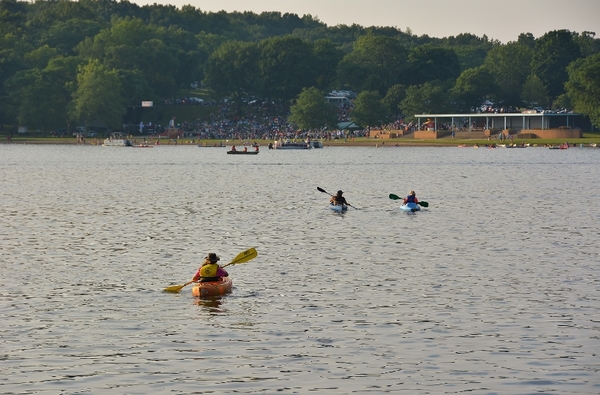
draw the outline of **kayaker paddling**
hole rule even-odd
[[[347,201],[346,200],[342,195],[343,195],[343,191],[342,190],[338,190],[336,195],[333,195],[330,200],[330,203],[333,205],[338,205],[342,206],[344,205],[348,205]]]
[[[414,190],[411,190],[406,198],[404,198],[404,204],[411,203],[413,203],[418,204],[419,202],[416,196],[416,194]]]
[[[359,210],[357,208],[353,206],[349,203],[346,200],[342,195],[343,195],[343,191],[339,190],[336,195],[333,195],[323,189],[317,186],[317,190],[321,192],[325,193],[331,196],[330,203],[329,207],[334,211],[338,211],[339,208],[343,208],[343,210],[346,210],[348,206],[352,207],[357,210]]]
[[[204,282],[219,281],[223,277],[228,277],[228,272],[224,269],[217,263],[221,258],[214,253],[209,253],[205,258],[205,260],[201,267],[197,271],[192,280],[194,282]]]
[[[193,296],[217,296],[229,292],[232,288],[232,282],[224,268],[230,265],[235,265],[247,262],[255,258],[258,254],[255,248],[251,248],[240,253],[230,262],[222,267],[217,263],[221,258],[214,253],[210,253],[205,257],[205,261],[194,276],[192,280],[184,284],[165,287],[164,292],[174,293],[178,293],[186,286],[195,282],[192,291]]]

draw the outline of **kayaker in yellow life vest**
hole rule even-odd
[[[338,190],[337,193],[337,195],[332,196],[330,200],[330,203],[334,205],[347,205],[346,199],[342,196],[343,192],[344,191]]]
[[[209,253],[205,258],[204,262],[192,279],[192,281],[197,282],[202,282],[219,281],[223,277],[227,277],[228,273],[225,269],[221,268],[217,263],[221,258],[214,253]]]

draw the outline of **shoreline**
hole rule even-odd
[[[358,138],[353,141],[335,140],[323,141],[323,147],[366,147],[385,148],[408,147],[480,147],[484,148],[488,145],[498,145],[502,144],[511,145],[517,145],[521,143],[529,144],[529,147],[539,147],[559,145],[566,141],[560,139],[516,139],[511,143],[504,141],[481,139],[459,139],[445,138],[433,140],[418,140],[402,138],[392,139],[386,139]],[[9,141],[5,137],[0,139],[0,145],[9,145],[13,144],[20,145],[30,144],[35,145],[81,145],[102,147],[102,139],[91,139],[82,143],[75,138],[50,138],[28,137],[14,137]],[[198,140],[188,138],[178,140],[160,139],[158,146],[164,145],[171,146],[193,146],[197,147],[201,145],[211,148],[225,148],[232,145],[244,146],[244,141]],[[571,146],[579,148],[582,143],[584,147],[589,147],[600,141],[600,134],[590,134],[581,138],[573,139],[568,141]],[[147,144],[154,147],[154,141],[142,136],[131,138],[134,145]],[[250,140],[266,148],[272,140]],[[223,142],[223,146],[218,145]]]

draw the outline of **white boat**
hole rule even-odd
[[[409,202],[400,206],[400,208],[402,211],[409,212],[413,212],[420,211],[420,206],[417,204],[413,202]]]
[[[334,211],[337,212],[343,212],[347,211],[348,207],[347,206],[342,204],[343,205],[335,205],[331,203],[330,202],[329,208]]]
[[[108,146],[115,147],[129,147],[133,146],[132,142],[123,135],[124,134],[118,133],[112,133],[110,137],[105,139],[103,145],[103,146],[108,147]]]
[[[595,147],[593,148],[597,147],[597,143],[590,143],[590,147]]]
[[[278,140],[274,142],[273,148],[278,149],[311,149],[312,147],[310,143],[308,142],[291,142],[288,140],[284,141]]]

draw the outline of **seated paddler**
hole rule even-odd
[[[344,191],[338,190],[336,195],[335,195],[331,197],[330,202],[333,205],[347,205],[347,203],[346,199],[342,196]]]
[[[223,277],[228,277],[228,272],[224,269],[217,263],[221,258],[214,253],[209,253],[205,258],[205,260],[202,265],[194,276],[192,281],[197,282],[204,282],[219,281]]]
[[[411,190],[406,198],[404,198],[404,204],[411,203],[413,203],[418,204],[418,200],[416,196],[416,194],[414,190]]]

